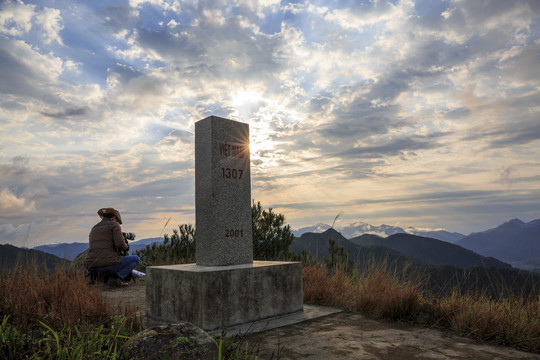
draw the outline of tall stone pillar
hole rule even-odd
[[[211,116],[196,123],[195,128],[196,236],[196,264],[206,266],[217,266],[252,263],[253,259],[251,210],[251,190],[249,136],[249,128],[248,124],[217,117]]]
[[[195,123],[196,215],[196,264],[153,266],[147,268],[146,302],[149,316],[157,320],[171,322],[182,320],[190,322],[206,330],[216,330],[300,311],[303,310],[302,267],[300,262],[253,261],[249,138],[249,128],[247,124],[212,116]]]

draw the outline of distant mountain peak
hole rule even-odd
[[[334,236],[339,235],[337,236],[343,237],[343,236],[340,232],[333,228],[330,228],[328,229],[321,234],[324,234],[326,236]]]
[[[382,224],[378,226],[371,225],[364,222],[358,221],[342,228],[341,229],[342,234],[347,238],[351,238],[359,236],[363,234],[375,234],[384,237],[397,233],[403,233],[406,231],[402,228],[397,226]]]
[[[330,228],[331,226],[327,224],[321,223],[317,223],[316,225],[308,227],[304,227],[297,230],[292,231],[295,237],[298,237],[305,233],[311,233],[309,232],[316,233],[321,233]]]
[[[517,218],[514,218],[500,225],[493,229],[486,231],[510,231],[508,230],[513,229],[517,228],[520,229],[525,228],[527,224]]]
[[[459,241],[457,244],[485,256],[490,256],[509,263],[516,267],[531,270],[537,267],[540,251],[540,245],[537,240],[540,236],[540,219],[534,220],[526,224],[519,219],[515,218],[494,228],[481,232],[472,234]]]

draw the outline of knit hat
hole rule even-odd
[[[109,215],[109,214],[116,217],[117,222],[122,225],[122,221],[120,213],[115,209],[113,208],[102,208],[98,210],[97,214],[103,219],[104,215]]]

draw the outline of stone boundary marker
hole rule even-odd
[[[247,124],[211,116],[195,123],[195,150],[196,244],[196,264],[206,266],[217,266],[252,263],[253,259],[251,210],[251,186],[249,136],[249,128]]]
[[[232,326],[303,311],[302,264],[298,262],[253,261],[249,137],[249,125],[217,117],[211,116],[195,123],[196,215],[196,264],[190,264],[147,267],[146,305],[150,318],[165,322],[188,321],[206,330],[226,329]]]

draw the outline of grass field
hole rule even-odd
[[[381,266],[374,265],[366,270],[342,269],[338,266],[330,269],[326,264],[311,262],[303,267],[304,303],[338,307],[347,311],[360,312],[372,317],[443,329],[465,336],[532,352],[540,353],[540,296],[534,299],[515,296],[494,300],[482,294],[461,294],[456,291],[449,297],[426,296],[421,275],[404,277],[403,273],[393,273]],[[121,359],[126,341],[143,328],[133,309],[126,308],[114,308],[103,299],[99,287],[88,285],[82,272],[61,268],[53,274],[45,274],[33,265],[0,274],[0,359]],[[221,359],[256,359],[256,354],[244,351],[238,344],[220,342]]]

